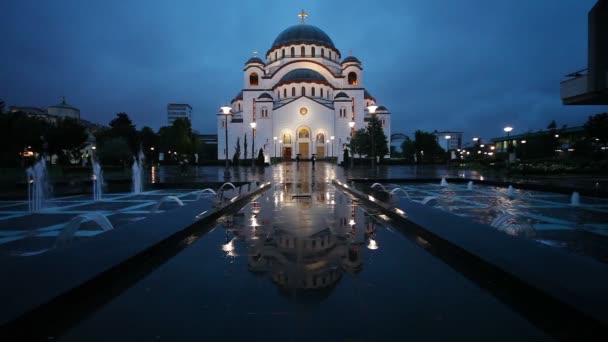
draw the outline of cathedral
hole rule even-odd
[[[376,99],[365,89],[362,64],[355,56],[343,57],[331,39],[322,29],[305,23],[306,14],[303,10],[299,15],[302,23],[287,28],[278,35],[265,55],[265,61],[255,55],[245,63],[242,89],[224,109],[229,115],[220,114],[217,121],[218,143],[218,158],[224,160],[226,153],[226,123],[227,127],[228,158],[232,158],[235,152],[238,138],[243,151],[245,136],[247,140],[247,158],[251,157],[252,143],[255,143],[256,158],[261,148],[267,161],[272,157],[309,159],[315,154],[317,158],[336,157],[340,163],[343,158],[343,151],[348,145],[354,131],[365,127],[372,114],[377,115],[386,136],[390,138],[390,112],[383,106],[377,106]],[[376,106],[375,113],[370,113],[368,106]]]

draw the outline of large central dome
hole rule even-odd
[[[305,24],[300,24],[289,27],[279,34],[273,43],[271,49],[286,45],[298,43],[314,43],[335,49],[333,42],[326,33],[317,27]]]

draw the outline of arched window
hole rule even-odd
[[[286,98],[287,96],[287,91],[285,87],[283,90],[283,97]]]
[[[241,105],[242,104],[238,103],[238,111],[241,111]]]
[[[322,87],[320,90],[320,97],[323,97],[324,95],[324,90]]]
[[[324,144],[325,142],[325,138],[323,133],[318,133],[316,137],[316,143],[319,144]]]
[[[325,52],[324,48],[321,48],[321,57],[325,58],[323,57],[325,57]]]
[[[293,47],[291,47],[291,56],[289,57],[295,57],[295,48]]]
[[[298,139],[308,139],[310,137],[310,133],[307,128],[303,128],[298,131]]]
[[[357,85],[358,83],[357,78],[357,74],[355,72],[351,72],[349,73],[348,74],[348,84],[351,85]]]
[[[278,56],[277,58],[277,51],[275,51],[274,58],[274,60],[277,60]]]
[[[306,96],[306,90],[304,86],[302,86],[301,91],[301,96]]]
[[[257,73],[256,74],[255,72],[250,74],[249,81],[251,86],[255,86],[259,85],[259,79]]]
[[[292,97],[293,97],[297,96],[295,94],[295,87],[292,87]]]
[[[263,107],[261,113],[261,117],[263,118],[267,118],[268,116],[268,109],[265,107]]]
[[[304,57],[305,55],[305,48],[303,45],[301,48],[301,57]]]
[[[312,87],[311,92],[311,96],[314,97],[315,97],[315,87]]]
[[[283,143],[286,144],[291,144],[292,140],[291,142],[291,135],[289,134],[284,134],[283,137]]]
[[[315,57],[315,47],[312,47],[311,49],[311,53],[312,57]]]

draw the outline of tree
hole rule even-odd
[[[608,141],[608,113],[601,113],[589,117],[587,121],[584,125],[585,132],[587,137],[593,141],[597,142],[605,146]]]
[[[415,138],[414,145],[417,156],[418,162],[434,162],[441,161],[445,156],[445,152],[438,143],[436,137],[433,133],[425,132],[418,129],[415,133]]]
[[[124,138],[133,154],[137,154],[139,147],[139,141],[137,131],[131,120],[127,114],[123,112],[116,114],[116,118],[113,119],[110,123],[110,129],[108,133],[112,137],[120,137]]]
[[[349,145],[352,155],[359,155],[359,159],[364,154],[366,154],[366,146],[371,143],[368,135],[365,129],[362,128],[356,131],[355,131],[352,137]]]
[[[127,165],[131,160],[134,154],[130,150],[127,141],[122,137],[116,137],[104,140],[103,142],[98,144],[97,149],[97,154],[102,164],[121,165]]]
[[[416,155],[416,151],[415,142],[408,138],[401,143],[402,154],[404,158],[407,162],[414,162],[415,160],[414,155]]]
[[[552,120],[548,126],[547,127],[548,130],[555,130],[557,128],[557,124],[555,120]]]
[[[244,159],[247,159],[248,154],[247,147],[248,147],[247,140],[247,133],[245,133],[244,136],[244,141],[243,145],[244,153]],[[253,159],[253,154],[252,157]]]
[[[366,127],[366,131],[372,141],[371,137],[373,133],[373,146],[370,142],[370,144],[366,146],[365,152],[368,156],[372,156],[373,148],[375,149],[375,155],[383,159],[389,152],[388,143],[388,139],[384,133],[380,119],[378,119],[376,115],[372,115],[371,118]]]
[[[45,138],[49,129],[50,125],[48,121],[37,118],[32,118],[21,112],[9,112],[0,115],[0,146],[3,146],[0,150],[0,161],[1,165],[12,166],[19,165],[19,161],[23,161],[22,153],[27,150],[36,153],[45,153]]]
[[[240,137],[237,137],[237,139],[235,147],[235,152],[233,156],[233,165],[238,167],[239,163],[241,151],[240,142]]]
[[[177,118],[171,126],[164,126],[159,129],[159,142],[160,148],[164,151],[171,151],[182,156],[192,156],[197,150],[197,143],[198,141],[192,131],[191,125],[189,120],[184,118]]]
[[[68,164],[74,160],[78,161],[81,157],[81,151],[84,147],[88,137],[88,133],[85,127],[77,120],[73,118],[65,117],[67,118],[58,118],[54,124],[51,124],[47,133],[46,139],[48,143],[48,153],[57,155],[59,163],[64,164]]]
[[[260,166],[264,166],[265,161],[263,149],[261,148],[260,147],[256,161],[256,165]]]
[[[154,153],[159,147],[159,135],[154,132],[151,127],[145,126],[139,133],[139,139],[143,150],[145,155],[146,155],[146,159],[151,161],[154,160]],[[155,151],[152,151],[151,148],[155,148]]]

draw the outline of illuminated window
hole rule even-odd
[[[257,73],[256,74],[255,72],[250,74],[250,84],[251,86],[255,86],[259,85],[259,79]]]
[[[283,143],[286,144],[291,144],[292,140],[291,142],[291,135],[289,134],[284,134],[283,137]]]
[[[301,139],[305,139],[309,138],[310,134],[310,133],[307,128],[303,128],[299,130],[298,134],[298,138]]]
[[[325,137],[323,133],[318,133],[316,137],[316,143],[319,144],[325,144]]]
[[[354,72],[350,72],[348,75],[348,84],[351,85],[357,85],[358,83],[357,78],[357,74]]]

